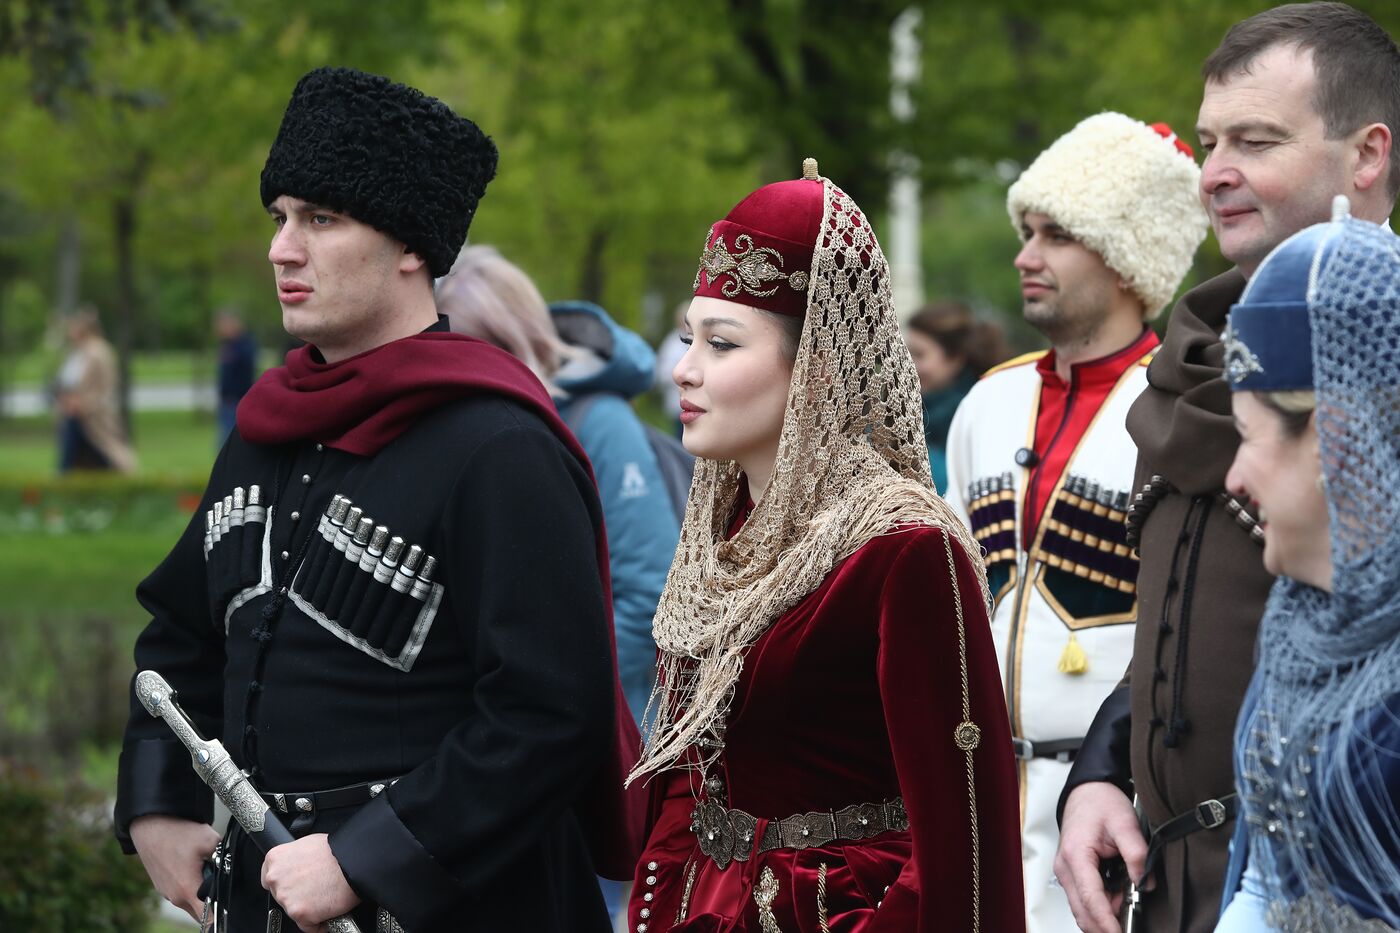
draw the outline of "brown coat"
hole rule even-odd
[[[1242,292],[1246,280],[1234,270],[1200,285],[1183,297],[1174,310],[1163,346],[1148,371],[1149,385],[1128,414],[1127,426],[1138,446],[1137,489],[1154,474],[1164,477],[1173,488],[1150,512],[1142,529],[1138,583],[1139,613],[1131,671],[1131,762],[1134,787],[1149,823],[1154,827],[1207,799],[1227,796],[1234,790],[1232,755],[1234,724],[1252,671],[1255,636],[1272,580],[1262,566],[1262,551],[1217,500],[1239,441],[1230,416],[1230,392],[1222,375],[1224,353],[1219,338],[1229,309]],[[1141,928],[1154,933],[1202,933],[1214,929],[1223,887],[1232,820],[1217,829],[1199,831],[1164,848],[1155,891],[1144,895]]]

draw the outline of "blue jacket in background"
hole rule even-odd
[[[679,529],[658,465],[642,424],[629,400],[652,387],[656,355],[641,336],[618,325],[597,305],[580,301],[552,303],[550,310],[561,337],[568,345],[587,351],[581,358],[570,360],[553,375],[554,384],[568,395],[555,401],[561,415],[572,428],[593,465],[606,522],[620,681],[634,718],[641,722],[655,674],[656,649],[651,622],[677,545]],[[586,398],[588,402],[581,419],[570,416],[570,409]]]
[[[233,338],[220,341],[218,351],[218,389],[220,401],[235,404],[247,393],[257,378],[257,345],[251,333],[246,331]]]

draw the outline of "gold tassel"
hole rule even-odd
[[[1058,670],[1063,673],[1076,676],[1084,674],[1089,668],[1087,657],[1077,640],[1075,633],[1071,632],[1068,642],[1058,662]]]

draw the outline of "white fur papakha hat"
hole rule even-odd
[[[1198,197],[1200,171],[1189,148],[1164,124],[1148,125],[1119,113],[1105,112],[1088,117],[1042,152],[1009,189],[1007,204],[1013,227],[1019,232],[1026,212],[1045,214],[1100,256],[1143,301],[1147,318],[1154,318],[1170,300],[1189,269],[1195,252],[1207,233],[1208,219]]]

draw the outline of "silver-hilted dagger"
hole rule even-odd
[[[176,703],[176,693],[160,674],[147,670],[137,674],[135,684],[136,697],[152,716],[164,720],[191,754],[193,769],[228,808],[232,816],[260,849],[265,853],[275,846],[294,841],[292,834],[277,818],[219,741],[202,737],[187,715]],[[328,920],[328,929],[334,933],[360,933],[359,926],[347,915]]]
[[[1140,879],[1135,879],[1129,876],[1125,900],[1126,911],[1123,926],[1123,933],[1134,933],[1141,908],[1140,900],[1141,896],[1140,882],[1145,882],[1146,876]],[[1145,826],[1145,821],[1142,815],[1142,807],[1138,795],[1134,794],[1132,802],[1134,810]],[[1149,839],[1151,833],[1146,833]]]

